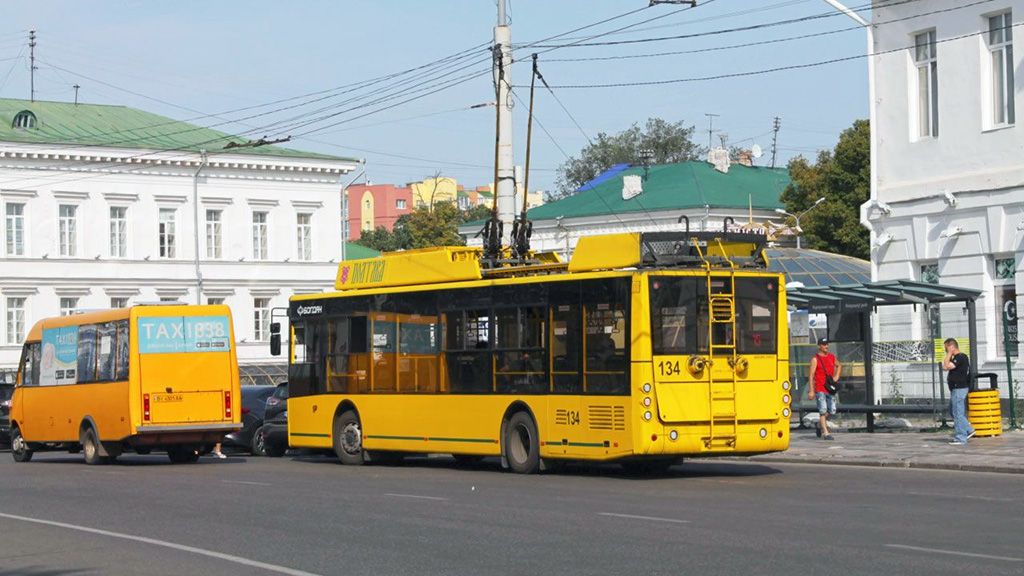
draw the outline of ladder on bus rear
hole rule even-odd
[[[736,341],[735,263],[728,258],[720,240],[716,240],[728,269],[728,276],[711,274],[711,264],[699,250],[706,272],[706,295],[708,299],[708,346],[711,362],[708,371],[709,425],[708,435],[702,439],[707,450],[730,450],[735,448],[738,435],[738,421],[736,395],[737,384],[735,367],[738,359]],[[729,379],[715,379],[714,359],[726,357],[731,368]],[[723,342],[716,341],[716,336],[720,332],[728,338]]]

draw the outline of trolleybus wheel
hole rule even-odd
[[[350,410],[343,413],[335,420],[333,434],[334,451],[343,465],[362,465],[364,461],[361,424],[358,416],[355,412]]]
[[[18,426],[14,426],[10,432],[11,448],[13,459],[17,462],[28,462],[32,459],[33,451],[23,437]]]
[[[523,474],[532,474],[537,472],[540,464],[538,435],[536,425],[530,415],[525,412],[516,412],[509,421],[505,433],[505,457],[512,471]]]
[[[81,432],[80,441],[86,464],[89,465],[97,465],[107,463],[107,459],[100,455],[100,446],[94,431],[90,425]]]
[[[140,446],[133,448],[136,453],[136,454],[143,455],[147,455],[151,453],[151,447],[145,446]]]

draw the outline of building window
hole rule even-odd
[[[60,256],[76,256],[77,252],[77,206],[73,205],[59,205],[59,252]]]
[[[110,307],[113,309],[125,308],[128,307],[128,297],[110,297]]]
[[[270,308],[270,298],[259,297],[253,299],[254,337],[254,341],[264,341],[269,340]]]
[[[939,284],[939,277],[938,264],[933,263],[931,264],[925,264],[921,265],[921,281],[926,283],[935,284]]]
[[[12,345],[21,344],[24,337],[25,321],[25,307],[26,299],[23,297],[8,297],[6,300],[6,308],[7,344]]]
[[[914,59],[916,74],[917,138],[938,137],[938,93],[936,35],[935,30],[915,34]]]
[[[297,260],[308,261],[312,259],[312,247],[311,242],[312,238],[311,221],[311,214],[305,213],[297,214]]]
[[[458,208],[461,210],[468,210],[470,206],[470,198],[467,196],[460,196],[457,200]]]
[[[114,258],[123,258],[127,256],[127,207],[110,207],[110,256]]]
[[[18,203],[7,203],[5,210],[5,222],[6,254],[9,256],[24,256],[24,204]]]
[[[402,210],[406,209],[407,205],[406,200],[404,199],[397,199],[396,202],[396,209],[401,210]]]
[[[221,297],[211,297],[207,298],[207,305],[223,305],[225,302],[225,298]]]
[[[74,313],[74,312],[78,307],[78,297],[61,297],[59,301],[60,309],[60,316],[68,316]]]
[[[15,115],[12,125],[15,128],[27,129],[36,127],[37,121],[36,116],[30,111],[24,110]]]
[[[1013,53],[1012,46],[1012,16],[1011,11],[988,18],[988,45],[990,54],[991,76],[991,104],[992,108],[991,121],[993,126],[1009,125],[1015,122]]]
[[[159,211],[158,232],[159,240],[159,254],[161,258],[176,258],[176,210],[169,208],[161,208]]]
[[[267,258],[268,250],[268,237],[267,212],[253,212],[252,217],[253,258],[257,260],[263,260]]]
[[[220,259],[222,256],[222,211],[218,210],[206,210],[206,245],[207,257],[211,259]]]

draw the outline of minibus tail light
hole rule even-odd
[[[150,394],[143,394],[143,419],[148,422],[151,418],[150,405]]]
[[[231,418],[233,414],[232,407],[232,400],[230,391],[224,391],[224,402],[225,418]]]

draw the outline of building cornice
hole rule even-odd
[[[89,199],[89,192],[69,191],[53,191],[52,194],[55,199],[62,200],[68,200],[83,201]]]
[[[205,196],[201,198],[202,204],[210,206],[226,206],[234,204],[234,199],[229,197],[211,197]]]
[[[136,202],[139,200],[139,195],[130,193],[115,193],[112,192],[103,194],[104,199],[113,204],[128,204]]]
[[[291,200],[290,202],[292,206],[298,210],[315,210],[323,207],[323,201],[313,201],[295,200]]]
[[[31,296],[37,294],[38,294],[38,288],[29,286],[8,286],[0,289],[0,291],[4,296],[23,297]]]
[[[37,197],[38,193],[33,190],[0,190],[0,197],[5,199],[9,198],[14,199],[29,199]]]

